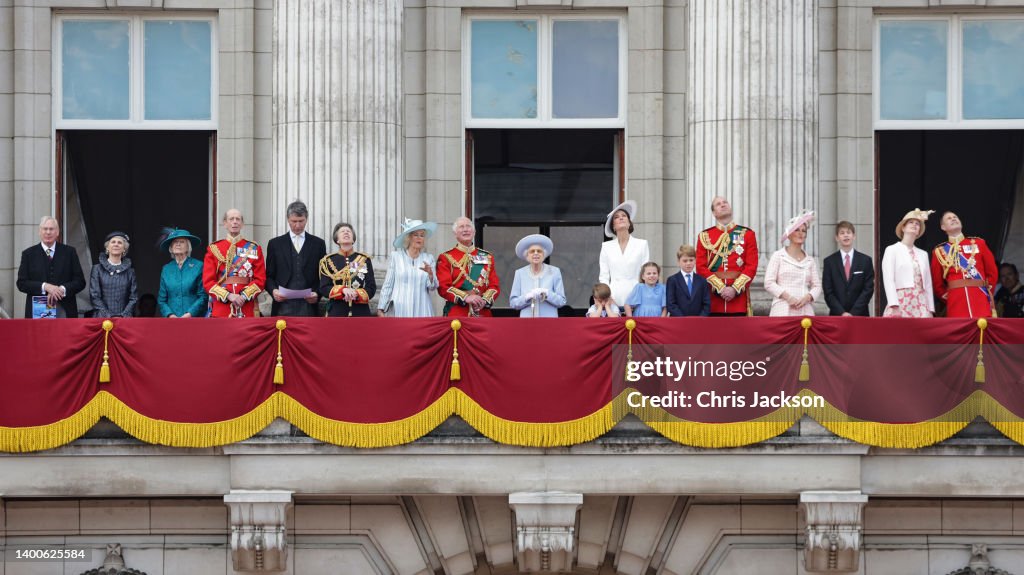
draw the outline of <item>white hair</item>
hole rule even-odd
[[[473,226],[476,227],[472,219],[464,216],[460,216],[454,221],[452,225],[452,229],[453,233],[457,231],[457,228],[460,220],[465,219]]]
[[[185,241],[187,247],[186,252],[186,257],[191,257],[192,251],[192,242],[188,238],[184,237],[179,237],[173,239],[168,245],[168,252],[173,255],[173,252],[171,252],[173,245],[176,241],[181,240]]]
[[[53,221],[59,225],[59,223],[55,217],[53,216],[48,215],[42,217],[39,224],[40,227],[44,226],[47,222],[52,220]]]

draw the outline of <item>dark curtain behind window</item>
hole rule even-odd
[[[125,231],[131,237],[129,257],[136,269],[140,295],[158,292],[160,268],[170,259],[169,254],[159,252],[155,244],[162,227],[185,227],[207,244],[209,213],[209,173],[210,133],[185,131],[150,132],[146,131],[66,131],[66,136],[72,176],[79,192],[82,215],[89,240],[90,258],[94,263],[102,252],[104,237],[113,230]],[[194,252],[193,257],[202,260],[203,252]]]

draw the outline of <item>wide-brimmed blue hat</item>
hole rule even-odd
[[[175,239],[184,238],[189,239],[192,247],[193,251],[198,250],[201,243],[201,241],[197,236],[193,235],[187,230],[178,228],[171,229],[165,229],[166,236],[160,243],[160,250],[163,252],[167,252],[171,244]]]
[[[403,238],[412,233],[421,230],[425,231],[428,238],[436,231],[437,224],[435,222],[416,220],[405,218],[403,223],[401,224],[402,230],[398,236],[393,241],[393,246],[399,249],[403,248]]]
[[[527,250],[532,246],[537,245],[541,246],[545,253],[545,257],[550,257],[553,250],[553,241],[548,237],[541,234],[531,234],[521,239],[517,244],[515,250],[517,256],[521,259],[525,260]]]

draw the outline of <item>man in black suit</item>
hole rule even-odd
[[[55,218],[46,215],[40,222],[39,234],[41,242],[26,249],[22,252],[16,285],[18,290],[26,294],[25,318],[33,318],[33,307],[32,302],[34,296],[46,296],[48,306],[56,308],[57,317],[76,318],[78,313],[75,295],[85,288],[85,279],[76,250],[70,246],[57,242],[59,235],[59,224]]]
[[[303,202],[297,200],[288,205],[286,214],[289,232],[270,240],[267,247],[266,265],[267,271],[266,289],[273,297],[271,316],[316,316],[319,297],[317,290],[319,283],[319,262],[326,254],[326,245],[324,240],[305,231],[309,212]],[[280,288],[296,290],[312,289],[312,293],[303,299],[287,299],[280,293]]]
[[[830,316],[869,316],[868,305],[873,295],[874,285],[874,272],[872,260],[869,256],[853,249],[855,238],[855,229],[853,224],[847,221],[840,221],[836,227],[836,239],[840,250],[825,258],[823,265],[823,289]]]

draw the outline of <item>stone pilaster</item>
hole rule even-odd
[[[804,553],[804,566],[806,571],[817,573],[855,572],[858,570],[862,542],[861,537],[863,526],[863,509],[867,502],[868,497],[858,491],[816,491],[800,493],[800,505],[805,512],[806,534]]]
[[[516,526],[516,548],[520,572],[555,571],[572,569],[573,545],[575,534],[576,512],[583,504],[583,495],[579,493],[549,492],[539,493],[513,493],[509,495],[509,504],[514,511]]]
[[[231,532],[230,541],[234,571],[256,571],[260,572],[283,571],[287,568],[286,517],[288,507],[292,504],[292,491],[267,491],[233,490],[223,498],[228,507]]]
[[[754,229],[758,236],[762,265],[779,246],[779,238],[787,220],[804,209],[817,209],[818,165],[818,51],[817,32],[818,2],[814,0],[690,0],[688,21],[687,162],[687,185],[689,201],[688,236],[693,238],[713,222],[710,211],[711,199],[720,194],[732,201],[737,222]]]
[[[358,239],[356,249],[378,257],[390,253],[390,241],[397,232],[401,205],[402,163],[402,0],[277,0],[274,5],[273,160],[273,186],[274,208],[280,216],[274,231],[283,232],[285,206],[296,197],[305,201],[310,210],[310,230],[328,241],[333,225],[344,220],[354,224]]]

